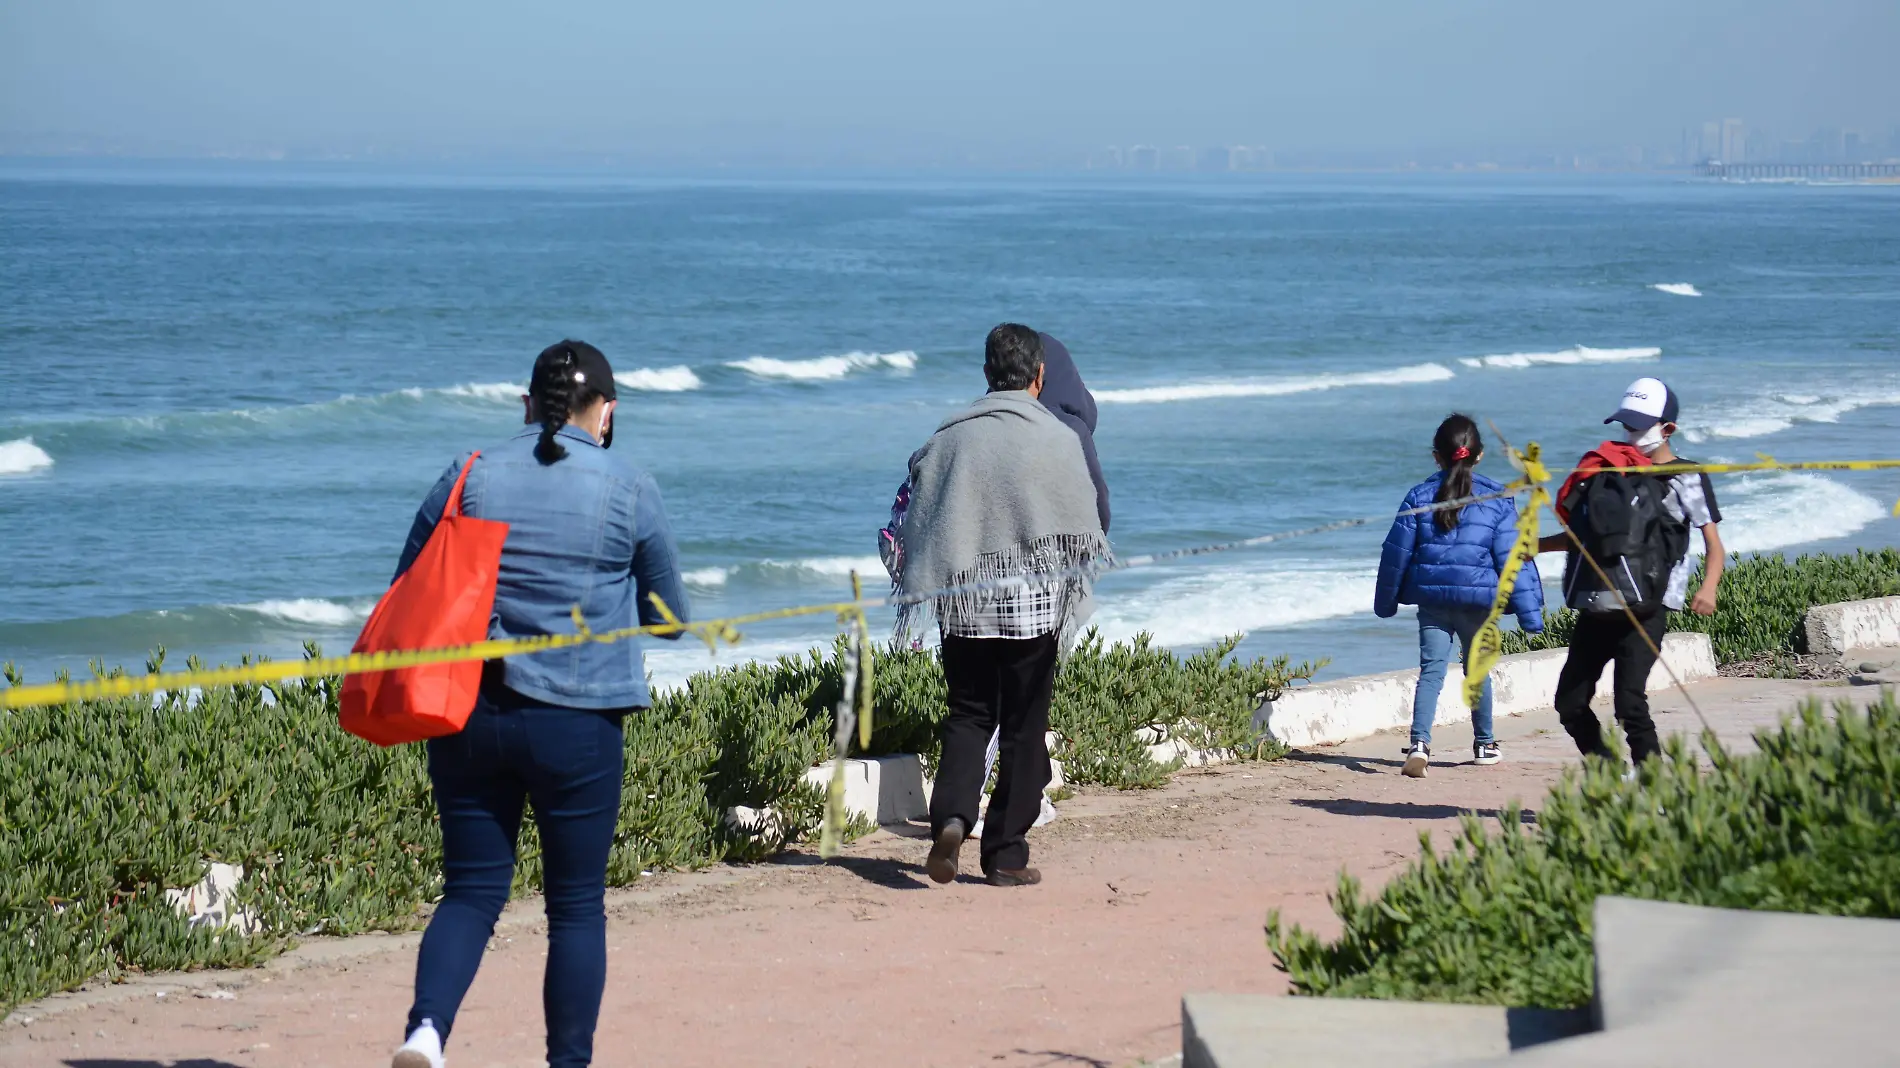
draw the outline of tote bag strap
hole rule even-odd
[[[459,474],[450,495],[445,504],[443,515],[444,519],[463,515],[462,500],[465,484],[474,462],[481,452],[477,451],[470,455]]]

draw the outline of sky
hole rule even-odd
[[[1431,147],[1675,145],[1684,126],[1727,116],[1792,139],[1825,125],[1857,128],[1884,142],[1900,124],[1900,0],[1604,0],[1565,4],[1515,0],[971,0],[933,4],[893,0],[546,0],[368,0],[0,0],[0,152],[63,145],[158,155],[269,151],[522,157],[598,154],[691,158],[847,155],[875,150],[1004,154],[1136,144],[1258,144],[1283,150],[1402,150]]]

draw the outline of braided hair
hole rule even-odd
[[[1455,500],[1472,495],[1472,470],[1483,452],[1483,444],[1476,422],[1465,414],[1453,414],[1442,422],[1434,436],[1433,448],[1445,470],[1436,497],[1436,502]],[[1434,514],[1435,524],[1440,531],[1449,531],[1457,526],[1462,508],[1440,510]]]
[[[599,390],[581,379],[577,367],[581,350],[593,348],[584,342],[565,340],[542,350],[535,363],[528,391],[542,429],[533,455],[546,466],[567,458],[568,451],[557,439],[557,432],[567,424],[575,410],[585,408],[604,395]]]

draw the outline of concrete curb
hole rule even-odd
[[[1419,670],[1409,669],[1323,683],[1288,692],[1262,706],[1253,719],[1255,728],[1290,746],[1308,746],[1334,744],[1409,725]],[[1504,656],[1492,673],[1495,715],[1515,715],[1550,707],[1567,650],[1557,649]],[[1714,677],[1719,673],[1709,638],[1699,633],[1667,634],[1662,646],[1663,658],[1649,677],[1648,690],[1654,692],[1673,685],[1670,670],[1684,683]],[[1449,668],[1434,720],[1439,724],[1469,721],[1470,713],[1459,693],[1464,677],[1461,666]],[[1608,693],[1612,669],[1606,669],[1597,692]]]
[[[850,813],[883,825],[902,823],[928,816],[927,789],[920,757],[914,754],[894,754],[872,758],[850,759],[845,762],[845,806]],[[827,761],[807,770],[803,780],[823,791],[828,790],[833,772],[833,761]]]
[[[1826,667],[1839,666],[1851,651],[1871,648],[1900,646],[1900,597],[1887,597],[1817,606],[1809,609],[1804,620],[1809,654],[1817,656]]]

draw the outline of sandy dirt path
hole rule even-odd
[[[1061,806],[1061,819],[1032,834],[1033,859],[1047,879],[1040,887],[1002,891],[969,880],[938,888],[923,876],[924,828],[871,835],[830,865],[800,851],[773,863],[657,877],[648,885],[610,895],[610,974],[597,1042],[597,1065],[1117,1067],[1179,1052],[1179,998],[1185,991],[1284,991],[1263,940],[1262,921],[1270,906],[1313,928],[1337,930],[1325,898],[1342,867],[1375,886],[1415,856],[1421,830],[1447,841],[1462,811],[1492,813],[1514,797],[1533,809],[1575,752],[1549,712],[1499,720],[1507,762],[1487,769],[1469,765],[1469,727],[1441,727],[1428,778],[1400,777],[1397,734],[1297,753],[1282,761],[1180,773],[1167,789],[1138,793],[1088,791]],[[145,977],[24,1007],[0,1031],[0,1064],[114,1068],[383,1066],[398,1040],[410,994],[416,935],[314,942],[259,970]],[[545,956],[535,901],[511,907],[459,1018],[448,1053],[453,1068],[529,1068],[543,1065],[539,983]],[[1742,739],[1808,694],[1866,699],[1870,691],[1796,683],[1719,679],[1691,691],[1727,739]],[[1656,699],[1665,731],[1694,729],[1680,694]]]

